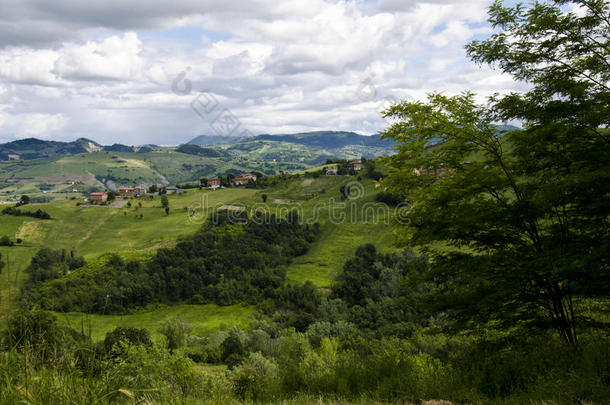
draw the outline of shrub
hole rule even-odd
[[[10,237],[5,235],[0,238],[0,246],[13,246],[14,244]]]
[[[145,328],[123,327],[117,327],[106,334],[103,344],[106,353],[110,353],[113,351],[117,350],[117,344],[120,342],[127,343],[131,345],[139,345],[149,347],[153,346],[149,331]]]
[[[56,317],[47,312],[40,310],[20,310],[10,315],[7,321],[7,327],[3,336],[4,346],[11,348],[16,348],[20,350],[29,350],[36,354],[36,358],[45,361],[49,360],[53,354],[57,351],[64,340],[65,336],[65,331],[58,326],[56,321]]]
[[[172,319],[164,321],[158,331],[166,337],[166,345],[170,352],[181,347],[185,344],[188,335],[192,329],[191,325],[185,322],[180,317],[176,317]]]
[[[221,343],[222,357],[223,361],[231,368],[240,363],[246,352],[246,334],[238,327],[234,326],[225,340]]]
[[[255,401],[266,401],[270,399],[277,393],[279,385],[278,372],[278,366],[273,360],[265,358],[262,354],[256,352],[250,354],[239,367],[236,367],[231,374],[235,394],[243,400],[249,399]]]

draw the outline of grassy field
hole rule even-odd
[[[305,221],[321,223],[321,235],[306,254],[295,259],[288,269],[287,276],[290,281],[301,282],[310,281],[321,287],[328,287],[341,271],[344,263],[355,251],[358,246],[367,243],[372,243],[384,250],[392,250],[392,228],[389,217],[394,210],[375,203],[374,196],[378,191],[373,180],[363,180],[358,183],[355,177],[343,176],[323,176],[316,179],[306,178],[283,185],[269,191],[268,201],[272,207],[294,209],[301,213]],[[341,201],[340,187],[351,185],[353,189],[351,198]]]
[[[0,248],[4,258],[9,260],[9,266],[0,275],[0,309],[4,315],[14,304],[25,276],[24,270],[40,247],[75,249],[89,261],[105,253],[114,252],[126,256],[145,257],[159,248],[173,245],[181,236],[194,233],[213,209],[225,205],[240,205],[250,211],[264,209],[283,217],[288,211],[296,210],[305,223],[320,222],[321,235],[312,245],[309,252],[293,261],[287,268],[287,279],[292,282],[310,281],[321,287],[329,287],[342,269],[343,264],[362,243],[373,243],[381,249],[392,250],[392,227],[385,216],[371,215],[375,195],[378,191],[373,180],[356,181],[356,176],[323,176],[316,178],[281,179],[266,189],[231,188],[214,191],[191,189],[184,195],[169,195],[170,214],[166,215],[159,198],[130,200],[132,207],[112,208],[104,206],[77,206],[77,201],[63,201],[44,204],[29,204],[24,210],[44,209],[52,216],[50,220],[0,215],[0,235],[24,239],[21,245]],[[194,334],[206,334],[235,324],[246,325],[254,309],[239,306],[223,307],[212,305],[177,305],[124,316],[105,315],[57,314],[62,322],[79,328],[83,325],[89,326],[93,337],[98,339],[115,326],[122,325],[146,327],[156,334],[157,324],[164,319],[179,315],[194,326]],[[341,201],[340,186],[351,185],[354,194],[348,199]],[[262,206],[262,194],[267,194],[267,203]]]
[[[155,340],[161,336],[157,330],[162,321],[178,317],[192,326],[192,334],[199,336],[204,336],[219,330],[228,330],[234,325],[246,328],[251,318],[254,308],[240,305],[226,306],[222,307],[214,304],[206,305],[178,305],[159,308],[127,315],[103,315],[76,313],[57,313],[59,323],[91,335],[93,340],[102,340],[106,333],[118,326],[127,326],[145,328],[149,330]]]

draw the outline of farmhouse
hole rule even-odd
[[[214,189],[219,188],[221,185],[221,180],[217,177],[212,177],[207,179],[207,188]]]
[[[135,188],[131,187],[120,187],[119,190],[119,195],[122,196],[134,196],[135,194]]]
[[[348,168],[348,170],[351,170],[358,171],[363,169],[363,164],[362,159],[351,159],[353,160],[349,160],[347,164]]]
[[[334,165],[336,166],[329,166],[325,168],[325,174],[328,175],[337,175],[338,173],[338,166]]]
[[[183,194],[184,192],[184,190],[180,188],[174,187],[167,187],[166,190],[166,194],[170,195],[171,194]]]
[[[119,195],[122,196],[135,196],[137,197],[142,196],[146,194],[146,187],[120,187],[119,190]]]
[[[20,160],[20,155],[14,154],[9,154],[7,155],[8,159],[9,160]]]
[[[92,201],[101,202],[105,202],[108,200],[108,196],[107,192],[93,192],[91,193],[90,194],[90,200]]]
[[[248,184],[251,179],[254,182],[258,181],[257,180],[257,176],[249,173],[240,176],[236,176],[233,180],[234,184],[239,185],[243,185]]]

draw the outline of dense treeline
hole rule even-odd
[[[6,215],[21,216],[27,216],[35,218],[44,219],[51,219],[51,216],[47,212],[40,209],[33,211],[23,211],[14,207],[7,207],[2,210],[2,214]]]
[[[29,275],[26,285],[29,289],[46,281],[56,279],[68,274],[71,271],[85,265],[85,261],[83,257],[77,255],[74,250],[68,252],[64,249],[51,250],[47,248],[43,248],[36,253],[32,259],[30,264],[26,270]]]
[[[68,263],[45,250],[37,254],[28,270],[33,284],[45,282],[26,291],[25,300],[46,309],[62,311],[77,311],[101,313],[120,313],[132,308],[156,302],[175,302],[188,300],[194,303],[213,303],[228,305],[240,302],[255,303],[282,295],[277,291],[284,283],[284,266],[294,257],[305,253],[318,232],[318,226],[301,225],[296,214],[289,214],[285,220],[271,216],[248,219],[237,214],[225,213],[217,214],[212,222],[194,235],[183,239],[172,249],[160,249],[150,261],[144,262],[123,259],[112,253],[62,278],[56,278],[60,273],[67,274]]]

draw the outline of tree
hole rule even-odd
[[[165,207],[165,211],[166,215],[169,215],[170,211],[170,208],[169,207]]]
[[[410,224],[402,234],[402,242],[427,246],[435,264],[426,276],[439,284],[430,308],[437,311],[451,311],[451,316],[463,325],[507,328],[515,325],[552,327],[567,344],[577,345],[577,325],[587,320],[578,315],[576,297],[606,296],[610,293],[609,264],[610,164],[610,145],[606,128],[610,121],[610,93],[607,84],[610,77],[608,4],[600,1],[578,1],[588,13],[582,17],[560,11],[561,1],[538,2],[528,9],[518,6],[507,9],[497,2],[490,8],[490,22],[501,31],[485,41],[470,44],[467,51],[475,61],[496,64],[505,72],[532,84],[532,90],[526,93],[491,97],[491,109],[476,105],[472,93],[449,98],[439,94],[430,95],[427,102],[402,102],[388,109],[384,115],[399,120],[382,134],[399,142],[399,153],[387,159],[390,174],[385,184],[391,191],[406,193],[413,206]],[[525,130],[504,131],[494,124],[509,119],[524,119]],[[463,249],[448,253],[428,246],[438,241]]]
[[[174,318],[169,320],[164,321],[158,331],[166,337],[166,341],[167,347],[170,351],[170,352],[181,347],[186,343],[186,339],[188,335],[192,329],[191,325],[185,322],[179,317]]]
[[[512,93],[506,96],[497,96],[493,99],[502,119],[525,119],[530,126],[541,126],[549,123],[565,125],[570,128],[587,129],[585,136],[595,141],[610,142],[610,135],[599,129],[610,125],[610,33],[609,2],[602,0],[578,0],[571,2],[586,13],[582,16],[565,12],[560,8],[568,2],[562,0],[548,0],[535,3],[530,9],[521,6],[505,7],[498,1],[493,4],[489,11],[491,25],[500,31],[484,41],[475,41],[467,46],[468,55],[477,63],[487,63],[498,67],[518,80],[527,81],[533,89],[524,94]]]
[[[5,235],[0,238],[0,246],[13,246],[14,244],[14,243],[10,238],[10,237]]]
[[[169,207],[169,201],[167,196],[166,195],[162,195],[161,198],[161,203],[163,208],[168,209]]]
[[[30,203],[30,199],[29,196],[25,195],[22,195],[18,204],[19,205],[26,205]]]
[[[262,194],[261,197],[263,202],[265,203],[267,201],[268,195],[266,194]]]

